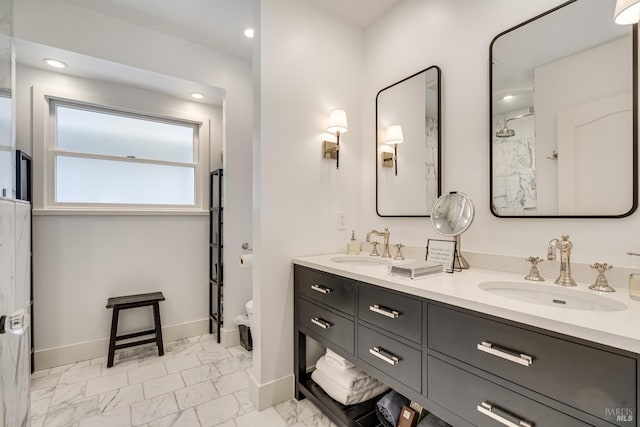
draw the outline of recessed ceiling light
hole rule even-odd
[[[244,30],[244,35],[248,38],[254,38],[254,29],[252,28],[248,28]]]
[[[202,94],[197,92],[194,92],[190,94],[192,98],[197,99],[203,99],[206,97]]]
[[[48,65],[52,67],[61,69],[67,67],[67,64],[61,61],[55,59],[49,58],[44,58],[43,61]]]
[[[509,95],[504,96],[502,99],[504,101],[509,101],[513,99],[514,97],[514,96],[509,94]]]

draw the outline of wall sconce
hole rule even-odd
[[[394,155],[393,151],[386,151],[386,144],[382,149],[381,155],[382,161],[381,166],[390,168],[394,167]],[[391,149],[390,146],[389,149]]]
[[[404,142],[402,127],[399,125],[392,125],[387,128],[386,132],[385,145],[393,145],[394,149],[394,153],[382,152],[382,163],[383,167],[391,167],[391,163],[395,165],[395,175],[398,176],[398,157],[397,153],[398,145]]]
[[[616,24],[623,25],[638,23],[640,16],[640,0],[617,0],[614,15],[614,17]]]
[[[347,116],[345,110],[335,110],[331,112],[329,119],[329,123],[327,131],[336,134],[336,142],[326,141],[323,142],[323,158],[328,159],[336,159],[336,168],[339,169],[339,151],[340,135],[347,132],[348,128]]]

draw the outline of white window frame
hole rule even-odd
[[[204,175],[209,168],[209,157],[210,119],[185,115],[181,113],[162,111],[145,106],[144,110],[130,103],[62,89],[32,86],[32,103],[33,115],[32,119],[34,176],[34,214],[196,214],[207,214],[206,183]],[[55,201],[55,163],[58,155],[73,157],[121,161],[125,162],[194,167],[194,189],[195,203],[191,205],[71,203]],[[180,123],[194,127],[193,163],[188,163],[131,158],[116,156],[73,152],[56,147],[56,125],[55,104],[59,105],[84,108],[95,111],[122,115],[126,117],[145,118],[161,122]]]

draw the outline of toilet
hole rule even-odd
[[[247,315],[248,315],[250,326],[253,330],[253,300],[251,300],[247,302],[245,306]]]

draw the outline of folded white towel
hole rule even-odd
[[[331,362],[329,358],[323,355],[316,363],[316,368],[342,388],[355,392],[367,388],[372,384],[376,384],[377,380],[356,367],[346,369],[342,368]]]
[[[378,381],[366,388],[356,392],[345,389],[334,382],[320,371],[316,369],[312,373],[312,379],[331,397],[344,405],[350,405],[360,403],[376,396],[382,393],[388,389],[388,387]]]
[[[341,368],[347,369],[352,368],[353,368],[357,365],[355,365],[336,353],[331,350],[328,347],[326,350],[326,356],[329,362],[330,362]]]

